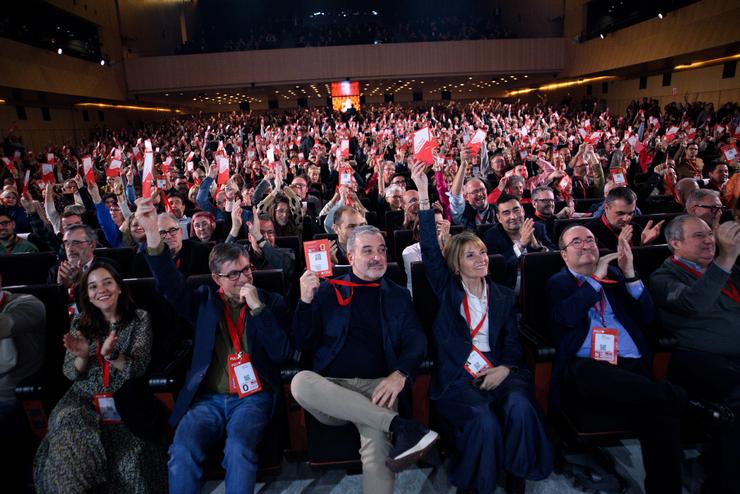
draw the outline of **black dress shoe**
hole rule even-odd
[[[526,482],[524,478],[515,476],[507,473],[505,484],[505,492],[508,494],[524,494],[526,487]]]
[[[689,414],[697,419],[704,424],[713,427],[725,427],[733,424],[735,420],[734,412],[723,405],[702,400],[695,400],[688,400],[688,406]]]

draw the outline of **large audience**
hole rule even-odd
[[[218,52],[348,45],[491,39],[509,38],[513,36],[503,29],[498,21],[489,17],[437,16],[403,20],[386,19],[368,14],[360,15],[327,12],[324,16],[316,18],[314,22],[304,20],[299,25],[295,19],[277,18],[259,25],[242,27],[237,35],[231,36],[225,35],[222,25],[216,25],[205,28],[195,37],[177,47],[177,53]]]
[[[226,492],[253,489],[257,472],[256,447],[282,400],[280,369],[291,362],[301,367],[289,386],[296,401],[325,427],[354,422],[360,434],[364,492],[393,492],[395,473],[415,463],[443,433],[456,453],[448,462],[450,483],[467,492],[492,492],[504,477],[510,491],[523,491],[525,481],[546,479],[553,469],[553,453],[517,328],[529,311],[523,269],[527,257],[556,253],[559,272],[539,279],[547,295],[534,310],[546,313],[549,327],[537,329],[554,349],[549,414],[561,412],[588,422],[610,411],[628,419],[641,441],[646,492],[681,492],[681,426],[692,421],[706,424],[713,439],[705,483],[715,492],[737,492],[740,457],[740,269],[740,182],[738,148],[740,105],[683,101],[664,106],[644,98],[618,113],[601,102],[551,104],[482,100],[413,107],[394,104],[370,106],[345,114],[319,109],[189,115],[93,132],[88,139],[30,150],[13,128],[5,135],[0,166],[0,246],[3,257],[50,251],[59,259],[46,277],[28,284],[60,284],[67,290],[71,329],[64,339],[64,374],[73,384],[53,410],[33,466],[38,492],[86,491],[112,485],[125,491],[197,492],[204,479],[204,462],[222,437]],[[122,275],[156,279],[156,289],[190,325],[193,358],[169,419],[175,437],[140,430],[114,397],[130,392],[152,359],[152,321],[133,301]],[[18,420],[14,385],[38,371],[39,302],[31,296],[0,290],[0,343],[17,338],[15,370],[0,377],[3,429]],[[409,391],[426,357],[433,364],[430,397],[445,428],[426,427],[398,410],[399,398]],[[675,339],[668,379],[652,373],[656,326]],[[287,289],[277,294],[254,287],[254,272],[279,269]],[[652,274],[635,269],[648,247],[663,245],[666,259]],[[99,248],[129,248],[135,253],[129,267],[104,256]],[[304,31],[302,46],[354,42],[342,32],[324,40]],[[433,40],[469,32],[443,19]],[[427,328],[414,308],[435,303],[436,316]],[[262,33],[255,33],[233,49],[262,49]],[[412,275],[416,263],[422,263],[428,286],[423,291]],[[210,283],[194,289],[185,279],[210,274]],[[416,40],[412,24],[390,35]],[[470,30],[486,36],[487,26]]]

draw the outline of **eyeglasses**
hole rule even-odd
[[[712,214],[716,214],[724,209],[722,206],[710,205],[695,205],[695,207],[710,209]]]
[[[484,194],[488,191],[484,188],[477,188],[479,189],[471,190],[467,193],[470,195]]]
[[[84,244],[87,244],[91,242],[89,241],[69,240],[65,240],[64,242],[63,240],[63,245],[65,248],[68,247],[78,247]]]
[[[159,230],[160,237],[165,238],[163,237],[170,236],[174,236],[179,232],[182,230],[178,227],[174,227],[167,230]]]
[[[595,245],[596,241],[594,237],[589,237],[585,239],[577,238],[572,240],[572,241],[565,245],[563,250],[567,249],[571,245],[577,248],[581,248],[585,246],[589,247]]]
[[[220,277],[224,277],[231,281],[237,281],[241,275],[249,276],[252,271],[252,265],[248,265],[241,270],[235,270],[225,274],[219,273],[215,273]]]

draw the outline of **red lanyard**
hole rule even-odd
[[[337,299],[338,304],[342,307],[345,307],[349,305],[354,295],[354,287],[370,287],[375,288],[380,287],[380,283],[357,283],[349,281],[339,280],[334,279],[330,279],[326,281],[332,285],[333,285]],[[341,294],[337,286],[341,286],[350,287],[350,295],[345,299]]]
[[[1,310],[6,301],[7,297],[6,293],[2,291],[0,291],[0,308]]]
[[[229,306],[223,294],[223,289],[219,289],[219,294],[224,305],[224,314],[232,343],[233,349],[236,354],[241,353],[241,344],[239,334],[244,327],[246,319],[246,313],[248,306],[245,304],[243,308],[241,309],[238,322],[238,326],[235,326],[230,314]]]
[[[581,194],[584,199],[587,197],[587,185],[582,178],[578,176],[574,176],[574,178],[581,186]]]
[[[701,178],[701,174],[698,169],[697,169],[693,163],[696,160],[692,160],[686,159],[686,162],[694,172],[694,178]]]
[[[601,219],[602,222],[607,229],[614,235],[617,240],[619,240],[619,236],[613,228],[608,222],[605,216],[605,214],[602,214]],[[629,244],[632,245],[632,240],[630,237],[629,242]]]
[[[101,342],[98,336],[96,346],[96,353],[99,364],[101,366],[103,375],[103,386],[106,391],[109,387],[110,382],[110,362],[104,359],[102,355],[102,347]]]
[[[740,303],[740,292],[734,284],[731,279],[728,278],[725,287],[721,289],[721,292],[737,303]],[[691,274],[697,278],[701,277],[702,273],[698,271],[693,269],[677,259],[674,255],[671,259],[673,263],[681,268],[685,271]]]
[[[605,317],[604,318],[605,310],[605,296],[603,288],[599,291],[600,295],[600,300],[598,304],[594,304],[594,308],[596,309],[599,314],[603,326],[606,326]],[[616,284],[618,281],[611,280],[604,278],[599,278],[593,275],[589,277],[596,281],[600,284]],[[577,287],[581,287],[583,283],[580,279],[576,278]]]
[[[479,322],[475,328],[472,327],[471,322],[471,318],[469,308],[467,292],[463,296],[463,306],[468,327],[471,329],[471,340],[475,337],[481,329],[484,322],[487,318],[488,309],[487,306],[484,310],[484,313]],[[486,299],[487,301],[490,294],[490,290],[487,286],[487,295]]]
[[[179,270],[181,266],[181,258],[179,258],[175,260],[176,269],[178,269]]]

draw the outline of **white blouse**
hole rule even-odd
[[[464,289],[467,296],[471,321],[470,322],[471,326],[469,330],[471,332],[478,325],[481,320],[488,312],[488,292],[487,287],[483,291],[481,298],[476,297],[463,282]],[[487,316],[479,331],[473,339],[473,343],[476,348],[482,352],[487,352],[491,350],[489,342],[488,330],[489,324]],[[460,305],[460,313],[465,320],[464,304]]]

